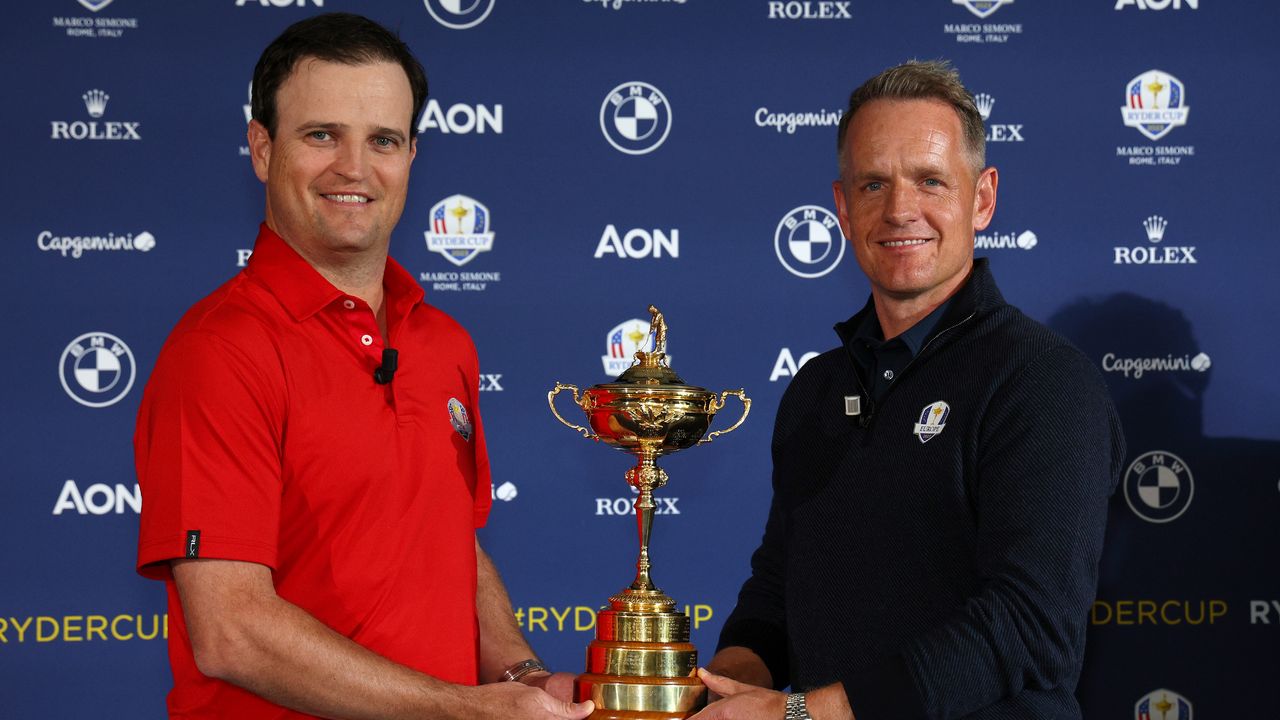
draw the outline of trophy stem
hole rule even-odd
[[[648,550],[655,505],[652,496],[652,488],[646,483],[640,489],[640,494],[635,504],[639,532],[640,548],[637,563],[637,575],[630,588],[637,591],[646,591],[653,590],[650,573],[651,564]]]
[[[655,507],[653,490],[666,484],[667,474],[655,464],[657,453],[653,447],[647,445],[641,448],[638,465],[627,472],[627,481],[640,492],[635,504],[639,539],[639,553],[636,565],[637,573],[634,582],[618,596],[610,599],[623,600],[627,606],[635,607],[635,603],[643,603],[646,607],[674,605],[674,601],[664,595],[652,582],[649,547]]]

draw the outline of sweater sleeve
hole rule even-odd
[[[721,631],[717,651],[734,645],[750,649],[763,660],[770,673],[776,690],[789,685],[789,658],[787,644],[784,592],[784,517],[775,492],[762,542],[751,558],[751,575],[740,590],[737,604]]]
[[[1059,346],[1040,355],[996,393],[985,415],[972,456],[977,476],[971,487],[978,537],[975,567],[981,588],[957,607],[948,621],[911,640],[889,663],[841,678],[858,720],[892,717],[953,718],[963,716],[1028,688],[1047,689],[1075,679],[1082,661],[1088,609],[1094,598],[1109,499],[1115,488],[1124,452],[1120,425],[1101,378],[1086,358],[1070,346]]]
[[[723,625],[716,651],[732,646],[746,647],[756,653],[764,662],[770,673],[776,690],[787,687],[790,682],[790,670],[785,601],[786,515],[777,467],[777,449],[790,433],[797,419],[803,415],[803,404],[796,399],[804,394],[799,389],[814,375],[803,370],[788,387],[780,403],[773,433],[772,448],[774,458],[773,493],[763,538],[751,559],[751,574],[740,590],[736,607]]]

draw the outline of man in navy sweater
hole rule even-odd
[[[815,720],[905,718],[1081,718],[1074,691],[1081,669],[1088,609],[1094,597],[1107,510],[1125,452],[1119,422],[1099,373],[1078,349],[1002,300],[985,260],[973,258],[974,235],[988,225],[995,210],[998,174],[984,163],[984,126],[972,97],[946,62],[912,62],[883,71],[853,93],[838,130],[840,179],[832,184],[841,227],[871,285],[871,298],[861,311],[835,327],[842,345],[808,362],[790,384],[779,407],[772,444],[774,496],[761,545],[703,680],[720,699],[698,714],[697,719]]]

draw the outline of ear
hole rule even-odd
[[[268,170],[272,147],[272,139],[265,126],[256,119],[249,121],[247,132],[247,139],[254,171],[259,180],[265,183],[268,179]]]
[[[975,231],[982,231],[988,226],[994,215],[996,204],[998,181],[998,173],[995,167],[988,167],[981,172],[978,178],[975,192],[973,214]]]
[[[845,239],[852,242],[853,238],[851,230],[851,225],[849,215],[849,209],[846,196],[844,190],[844,184],[842,180],[835,180],[832,184],[834,203],[836,208],[838,221]]]
[[[411,165],[416,156],[418,140],[416,135],[411,137],[410,142],[410,161]]]

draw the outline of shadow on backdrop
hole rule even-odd
[[[1276,642],[1280,633],[1280,442],[1239,438],[1208,438],[1203,433],[1203,402],[1212,378],[1213,359],[1199,349],[1191,323],[1179,308],[1131,293],[1119,293],[1100,299],[1079,299],[1056,312],[1047,323],[1078,346],[1102,371],[1123,423],[1128,453],[1119,488],[1111,503],[1097,598],[1091,614],[1086,662],[1078,693],[1086,718],[1105,707],[1101,701],[1120,690],[1136,700],[1159,687],[1176,691],[1191,701],[1236,708],[1243,714],[1255,707],[1249,698],[1274,681],[1280,665]]]

